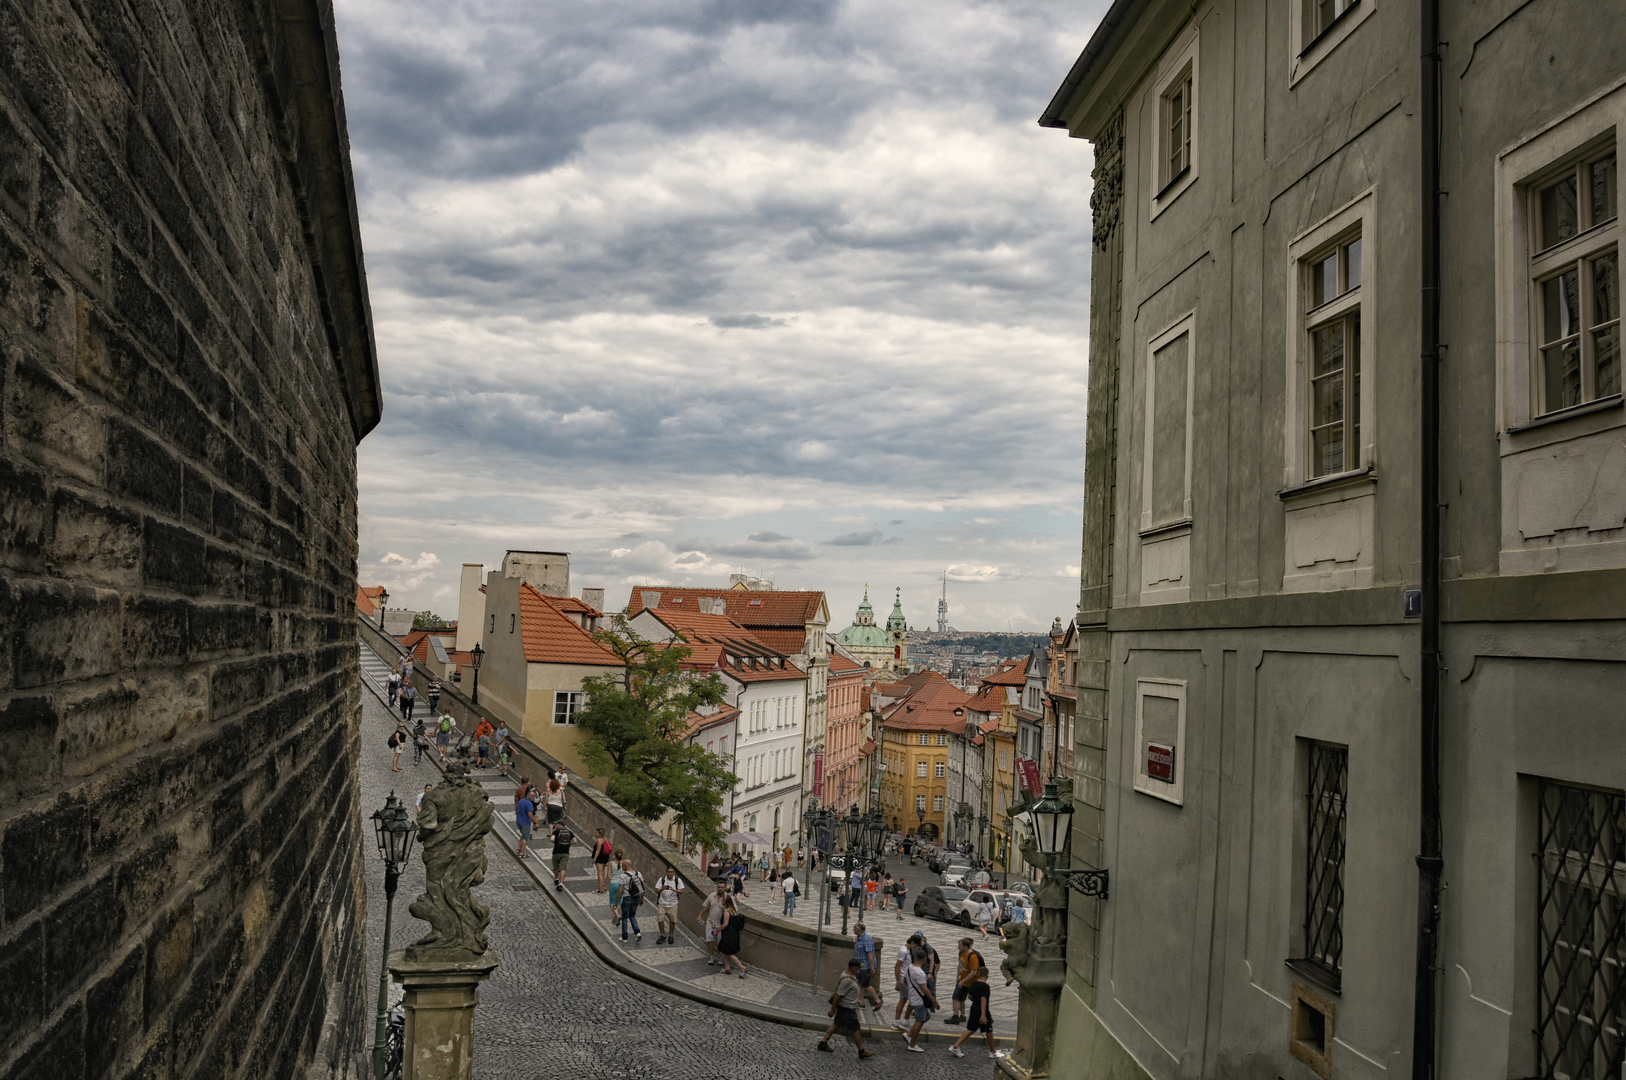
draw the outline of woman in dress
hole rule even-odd
[[[975,921],[984,939],[988,936],[989,929],[997,917],[997,909],[991,899],[985,899],[979,903]]]
[[[888,870],[882,878],[882,886],[880,904],[880,908],[883,912],[889,909],[894,890],[894,880]]]
[[[563,819],[565,807],[564,788],[556,775],[548,781],[546,793],[546,809],[547,821],[550,825]]]
[[[725,898],[723,923],[720,932],[717,950],[723,957],[724,974],[732,967],[737,965],[739,977],[743,979],[746,974],[746,968],[738,957],[741,947],[741,933],[744,929],[745,919],[731,896]]]

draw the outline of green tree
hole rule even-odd
[[[442,617],[430,610],[415,612],[413,625],[413,629],[437,629],[449,625]]]
[[[724,793],[739,783],[724,757],[685,742],[689,711],[722,703],[726,687],[715,673],[702,675],[681,665],[692,653],[687,646],[650,642],[639,634],[618,614],[611,629],[596,632],[597,641],[617,654],[626,665],[624,671],[582,680],[587,701],[577,720],[587,739],[579,749],[593,776],[607,778],[606,793],[624,808],[648,821],[672,810],[689,843],[712,848],[721,847],[724,835],[721,806]]]

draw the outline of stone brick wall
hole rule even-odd
[[[324,0],[0,0],[0,695],[0,1075],[16,1078],[349,1076],[369,1035],[360,950],[363,907],[360,862],[372,841],[357,801],[359,690],[354,614],[357,443],[380,411],[329,11]]]

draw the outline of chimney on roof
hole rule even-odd
[[[584,603],[601,612],[604,610],[605,596],[605,588],[583,588],[581,598]]]
[[[658,608],[662,597],[662,593],[658,591],[652,591],[647,589],[642,591],[642,600],[644,607],[653,610]]]
[[[699,610],[705,614],[724,616],[727,612],[726,600],[719,597],[703,597],[698,598]]]

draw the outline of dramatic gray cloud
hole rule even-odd
[[[638,581],[709,583],[743,571],[831,593],[834,618],[844,620],[864,583],[903,586],[910,616],[925,623],[947,571],[953,619],[962,626],[1045,625],[1074,606],[1087,342],[1089,148],[1033,123],[1096,23],[1105,2],[945,0],[941,3],[605,0],[591,5],[337,0],[341,57],[386,402],[385,422],[362,446],[361,576],[388,583],[400,601],[450,612],[460,562],[496,563],[507,546],[570,549],[576,584],[624,587]]]

